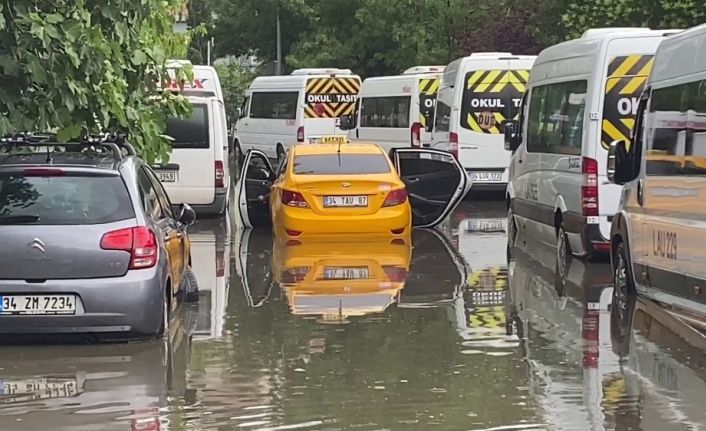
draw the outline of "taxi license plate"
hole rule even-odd
[[[324,269],[324,279],[329,280],[341,280],[364,279],[369,279],[369,272],[368,268],[354,268],[332,267],[328,267]]]
[[[74,295],[6,295],[0,297],[0,314],[5,315],[24,315],[31,314],[36,315],[75,314],[76,310],[76,299]]]
[[[347,142],[347,137],[343,135],[335,135],[333,136],[323,136],[321,139],[321,143],[324,144],[346,144]]]
[[[174,171],[156,171],[155,173],[157,176],[160,182],[166,183],[171,182],[176,182],[177,178],[177,173]]]
[[[470,172],[470,176],[472,181],[483,182],[498,182],[502,181],[502,172],[494,172]]]
[[[361,196],[324,196],[324,207],[368,207],[368,196],[363,195]]]

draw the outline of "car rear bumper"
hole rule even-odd
[[[77,309],[75,315],[0,315],[0,334],[47,334],[113,333],[156,334],[160,328],[162,319],[163,283],[156,269],[131,271],[123,277],[96,279],[51,280],[44,283],[28,283],[22,280],[0,280],[0,295],[20,294],[31,295],[75,294],[77,298]]]
[[[321,216],[308,209],[284,207],[274,218],[275,234],[298,239],[302,238],[311,239],[334,235],[335,241],[342,241],[360,239],[388,238],[397,236],[402,237],[409,235],[411,228],[411,208],[407,205],[399,205],[399,206],[381,209],[376,214],[359,216]],[[299,232],[296,236],[291,232]]]

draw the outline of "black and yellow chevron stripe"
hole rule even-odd
[[[521,93],[525,92],[527,83],[529,76],[529,70],[477,70],[468,77],[467,82],[466,89],[476,93],[500,93],[509,85],[513,87]]]
[[[611,141],[622,140],[628,142],[635,122],[632,114],[626,115],[619,112],[618,105],[622,99],[630,99],[639,97],[643,89],[653,65],[654,59],[652,55],[630,55],[614,57],[609,64],[607,74],[605,93],[601,143],[604,149],[608,149]]]
[[[307,81],[306,90],[306,94],[334,94],[357,95],[360,90],[360,81],[356,78],[327,77],[323,78],[311,78]],[[305,106],[305,118],[309,119],[314,118],[337,118],[343,115],[352,114],[355,109],[355,102],[343,102],[341,103],[307,103]]]
[[[427,78],[425,79],[420,79],[419,84],[419,88],[420,94],[430,96],[434,96],[437,94],[440,84],[440,79],[436,78]]]
[[[483,328],[491,330],[505,330],[507,320],[505,308],[504,306],[482,306],[480,307],[476,307],[473,311],[469,313],[468,319],[468,323],[471,328]]]

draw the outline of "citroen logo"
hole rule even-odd
[[[39,252],[43,254],[46,252],[46,247],[43,241],[42,241],[38,238],[34,238],[32,241],[27,244],[29,250],[35,252]]]
[[[344,188],[350,188],[351,186],[351,184],[346,182],[342,183],[341,182],[341,187]]]

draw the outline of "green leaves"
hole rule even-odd
[[[85,0],[38,2],[31,0],[14,0],[10,2],[0,2],[0,78],[4,84],[0,91],[0,134],[15,132],[56,130],[61,140],[75,139],[83,134],[110,131],[128,132],[130,138],[148,160],[169,155],[169,147],[162,136],[169,112],[184,115],[189,108],[182,98],[160,92],[150,83],[162,80],[167,74],[165,63],[169,55],[179,50],[184,51],[188,40],[171,32],[173,19],[169,11],[183,0]]]

